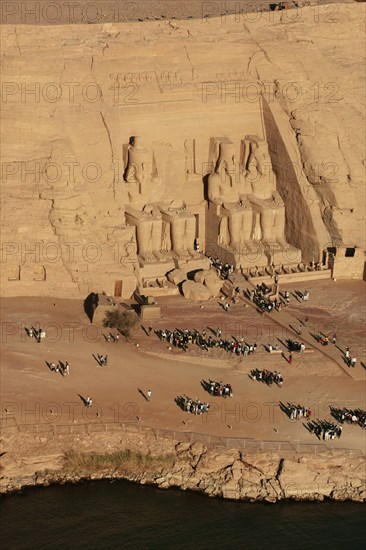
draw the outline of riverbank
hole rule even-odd
[[[157,437],[153,434],[115,431],[91,433],[26,433],[18,434],[8,428],[2,431],[2,448],[7,450],[1,457],[1,475],[0,493],[4,494],[20,490],[28,486],[47,486],[51,484],[77,483],[82,480],[109,479],[123,479],[142,484],[151,484],[163,489],[174,488],[202,493],[208,496],[234,500],[275,502],[285,500],[321,501],[325,500],[366,502],[366,479],[365,456],[358,451],[330,449],[314,454],[283,451],[258,451],[219,447],[197,442],[193,443]]]

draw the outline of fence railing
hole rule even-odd
[[[123,432],[127,434],[143,434],[152,436],[157,440],[162,439],[176,442],[201,443],[211,448],[234,448],[238,450],[244,449],[248,451],[265,451],[316,454],[335,450],[346,452],[350,455],[366,456],[361,450],[345,448],[333,447],[320,443],[303,443],[280,440],[258,440],[253,438],[229,437],[196,432],[178,431],[151,427],[136,423],[117,422],[73,424],[53,424],[49,423],[27,424],[18,424],[14,418],[10,419],[0,419],[0,430],[4,436],[6,431],[11,432],[34,434],[74,435]]]

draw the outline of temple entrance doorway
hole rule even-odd
[[[121,297],[122,295],[122,280],[117,280],[116,282],[115,280],[115,285],[114,296],[117,297]]]

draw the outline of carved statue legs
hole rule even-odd
[[[154,219],[151,223],[151,234],[152,252],[156,259],[159,260],[162,258],[161,250],[162,246],[162,219]]]
[[[187,216],[177,217],[172,218],[172,247],[174,252],[181,258],[185,258],[190,255],[195,256],[197,255],[194,249],[194,243],[196,228],[196,218],[192,215]]]
[[[246,210],[242,211],[241,225],[240,236],[240,242],[243,244],[249,245],[251,241],[252,236],[253,222],[253,214],[252,210]]]
[[[152,220],[140,220],[137,226],[137,233],[138,253],[143,259],[151,261],[155,259],[159,259],[160,253],[162,234],[162,221],[159,219],[154,219]]]
[[[282,246],[287,246],[287,244],[285,238],[285,207],[283,206],[284,207],[277,208],[276,212],[275,223],[275,229],[276,241]]]
[[[197,256],[198,254],[197,252],[194,248],[194,243],[196,235],[196,219],[194,215],[193,215],[188,218],[186,218],[185,223],[185,247],[188,251],[191,256]]]
[[[231,248],[235,250],[240,244],[240,235],[242,224],[242,213],[239,211],[235,211],[230,213],[229,220],[229,228],[230,240],[229,244]]]
[[[250,245],[251,240],[253,221],[253,213],[251,209],[249,210],[241,210],[234,212],[232,212],[229,218],[229,222],[230,244],[231,248],[236,249],[242,244]]]
[[[275,209],[269,208],[263,208],[261,211],[261,221],[262,237],[262,241],[266,243],[275,241],[274,226],[275,217],[276,213]]]
[[[171,226],[172,246],[173,251],[178,257],[182,258],[187,256],[187,252],[184,247],[185,222],[185,218],[178,217],[174,217],[171,222]]]
[[[263,242],[270,243],[277,242],[281,246],[285,246],[286,242],[284,237],[285,219],[285,207],[269,208],[263,208],[261,211],[261,218],[262,238]]]
[[[137,235],[138,253],[143,259],[152,259],[152,251],[150,247],[151,235],[151,221],[140,221],[136,228]]]

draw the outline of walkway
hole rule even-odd
[[[313,337],[318,335],[311,332],[308,327],[302,325],[302,331],[300,336],[296,331],[300,324],[299,319],[290,313],[284,308],[279,312],[275,310],[271,313],[263,313],[262,317],[267,317],[293,334],[294,340],[298,340],[305,343],[309,347],[317,350],[330,360],[337,364],[347,376],[355,380],[366,380],[366,370],[358,363],[355,368],[348,367],[345,361],[343,352],[338,346],[331,343],[326,347],[321,344]],[[235,286],[239,286],[241,291],[254,288],[256,286],[242,276],[236,274],[230,278]],[[241,296],[243,301],[255,309],[258,316],[261,316],[256,305],[248,299],[244,297],[242,291]]]

